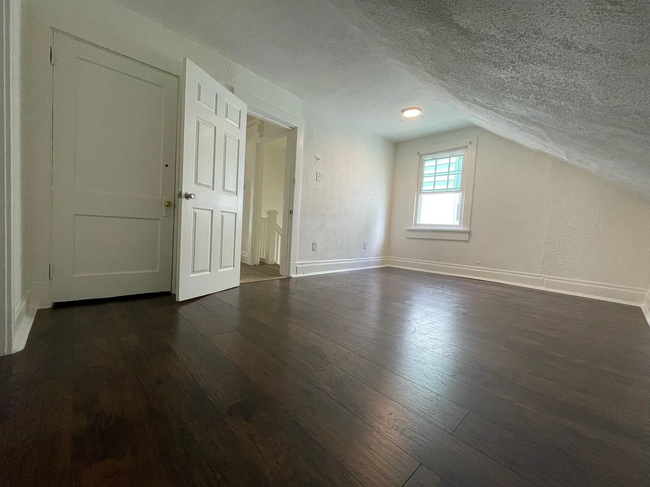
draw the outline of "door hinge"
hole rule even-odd
[[[49,264],[48,275],[50,280],[53,279],[53,265],[51,263]]]
[[[55,64],[54,53],[54,48],[52,47],[50,47],[50,62],[53,66]]]

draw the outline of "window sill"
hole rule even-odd
[[[406,238],[415,239],[445,240],[462,241],[469,241],[470,233],[470,229],[466,228],[451,228],[437,227],[417,226],[415,227],[410,227],[406,229]]]

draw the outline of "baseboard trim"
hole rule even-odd
[[[628,304],[640,306],[645,302],[646,290],[639,288],[595,282],[549,276],[545,278],[545,284],[544,288],[554,292],[578,296],[597,298],[602,300],[624,304]]]
[[[544,277],[536,274],[502,270],[438,262],[396,257],[389,257],[387,260],[387,266],[398,268],[458,277],[462,277],[521,286],[537,288],[542,287]]]
[[[382,267],[386,266],[385,257],[368,257],[370,258],[341,259],[318,261],[309,261],[297,262],[295,265],[295,274],[292,274],[292,277],[297,277],[326,274],[333,273],[344,272]]]
[[[27,293],[27,296],[22,301],[15,313],[15,317],[13,325],[11,349],[11,353],[15,353],[24,349],[33,324],[37,309],[31,305],[30,293]]]
[[[397,257],[372,257],[368,258],[297,262],[296,267],[296,273],[292,277],[306,276],[384,267],[391,267],[443,275],[481,280],[542,290],[563,294],[590,298],[630,305],[641,306],[650,324],[650,291],[640,288],[537,274],[447,263]]]
[[[390,257],[386,259],[387,266],[424,272],[489,281],[549,291],[564,294],[591,298],[618,303],[641,306],[646,300],[647,289],[624,286],[535,274],[479,267],[403,258]]]
[[[23,350],[26,345],[36,314],[39,309],[47,308],[51,307],[50,286],[49,281],[34,283],[31,289],[27,291],[23,300],[17,308],[14,315],[15,317],[12,330],[11,354]]]
[[[644,302],[641,306],[641,308],[647,321],[649,326],[650,326],[650,290],[646,293]]]

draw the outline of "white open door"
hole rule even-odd
[[[179,215],[178,277],[176,297],[180,301],[239,286],[240,272],[244,169],[247,106],[227,89],[216,81],[189,59],[185,59],[183,128],[182,133],[182,154],[180,170]]]

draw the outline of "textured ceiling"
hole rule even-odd
[[[229,58],[301,98],[393,141],[407,140],[428,134],[471,125],[467,118],[452,107],[453,100],[443,89],[432,90],[428,81],[421,81],[398,61],[389,57],[384,48],[350,21],[345,7],[323,0],[116,0],[117,2],[158,22],[167,28],[215,49]],[[415,104],[424,108],[424,116],[416,120],[402,120],[401,109]]]
[[[646,0],[548,0],[544,1],[484,0],[184,0],[118,0],[122,4],[207,45],[298,96],[395,141],[467,125],[467,120],[529,147],[551,153],[650,195],[650,2]],[[424,118],[408,121],[400,119],[400,108],[416,104],[424,109]]]

